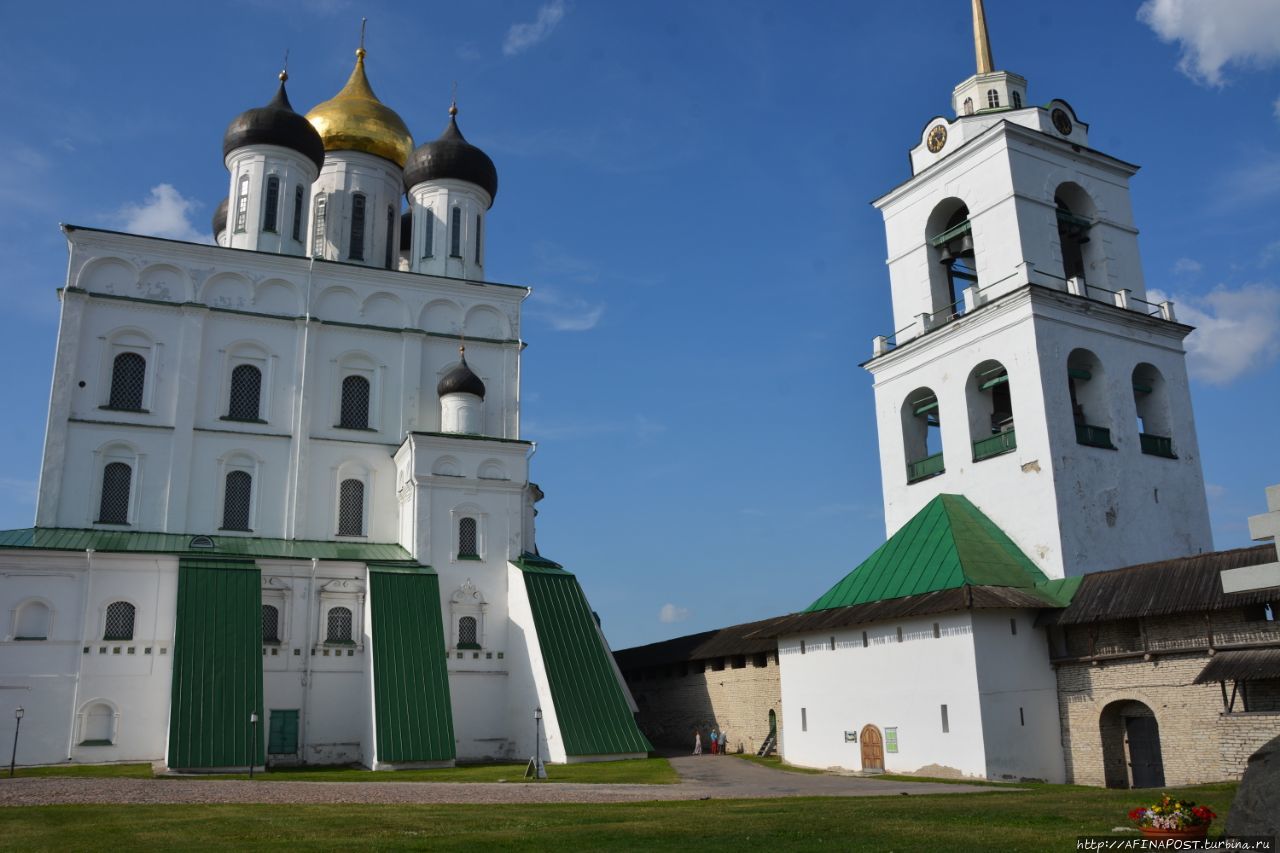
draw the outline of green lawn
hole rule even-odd
[[[318,805],[314,806],[56,806],[11,808],[0,811],[0,847],[25,850],[98,850],[108,838],[115,849],[236,849],[280,846],[305,849],[396,849],[647,850],[872,850],[1021,851],[1072,850],[1078,834],[1103,834],[1126,823],[1127,809],[1154,798],[1155,793],[1044,785],[1025,791],[838,799],[714,800],[676,803],[435,806]],[[1236,784],[1220,784],[1168,791],[1210,806],[1225,820]]]

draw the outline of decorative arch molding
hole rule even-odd
[[[488,459],[480,464],[477,471],[477,476],[479,479],[507,481],[511,479],[506,467],[500,460],[494,459]]]
[[[117,743],[121,716],[118,705],[107,698],[93,698],[82,704],[77,712],[76,725],[77,732],[76,741],[77,746],[112,746]]]
[[[136,445],[125,440],[113,439],[93,450],[93,488],[85,497],[85,509],[86,527],[92,527],[99,524],[105,473],[108,466],[114,463],[123,463],[129,467],[129,490],[124,522],[104,522],[112,524],[136,524],[139,516],[140,495],[146,456]]]
[[[453,335],[457,335],[462,328],[462,309],[455,301],[444,299],[438,299],[428,303],[422,310],[419,325],[425,331]]]
[[[291,282],[283,279],[276,278],[265,280],[258,284],[255,290],[253,304],[257,312],[293,317],[303,314],[301,301],[297,287]]]
[[[157,263],[144,268],[138,277],[137,294],[142,298],[179,303],[193,301],[194,289],[191,277],[187,272],[167,263]]]
[[[244,276],[236,273],[224,272],[210,277],[200,288],[200,302],[210,307],[227,308],[238,310],[249,310],[253,308],[254,290],[252,282]]]
[[[360,315],[360,304],[357,296],[354,291],[349,288],[340,286],[332,286],[322,291],[316,299],[312,312],[318,319],[342,322],[351,322]]]
[[[462,468],[458,458],[451,456],[440,456],[433,463],[431,471],[433,475],[439,476],[456,477],[463,477]]]
[[[508,321],[505,315],[493,306],[487,305],[476,305],[469,309],[466,314],[463,326],[466,336],[474,338],[487,338],[503,340],[508,339],[510,335]]]
[[[484,630],[484,619],[487,603],[483,595],[476,586],[470,577],[450,595],[450,646],[458,650],[481,650],[486,646]]]
[[[395,295],[384,291],[372,294],[363,303],[360,310],[360,315],[366,324],[399,329],[408,326],[408,312],[402,300]]]
[[[88,261],[81,269],[75,279],[77,287],[86,291],[124,296],[135,295],[139,280],[138,269],[128,261],[117,257],[102,257]]]
[[[33,641],[46,640],[54,636],[54,629],[56,610],[52,601],[42,596],[30,596],[18,602],[10,611],[9,628],[7,640],[28,640]]]

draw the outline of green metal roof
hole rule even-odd
[[[557,718],[567,754],[573,756],[650,752],[653,747],[638,728],[586,598],[575,576],[550,561],[524,554],[514,565],[522,570]]]
[[[160,553],[215,557],[238,557],[335,560],[364,562],[413,563],[412,555],[398,544],[309,540],[292,540],[246,537],[212,536],[119,530],[52,528],[27,528],[0,532],[0,548],[22,548],[48,550]],[[209,539],[214,547],[193,547],[192,542],[199,539]]]
[[[809,612],[891,599],[971,585],[1034,588],[1046,593],[1047,598],[1070,592],[1059,587],[1047,588],[1048,579],[1008,536],[964,496],[943,494],[934,498],[868,558],[805,610]]]

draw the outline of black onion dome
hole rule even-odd
[[[226,230],[228,217],[229,198],[223,198],[215,210],[212,220],[212,232],[215,237],[220,233]]]
[[[492,160],[480,149],[466,141],[456,124],[456,108],[451,108],[449,123],[438,139],[423,144],[413,151],[405,168],[405,183],[406,189],[427,181],[443,179],[451,179],[465,181],[481,187],[489,194],[491,203],[496,196],[498,185],[497,171]]]
[[[483,399],[485,395],[485,387],[481,379],[470,369],[465,360],[465,355],[461,355],[460,363],[448,372],[440,381],[437,386],[437,394],[441,397],[455,393],[468,393]]]
[[[325,151],[322,139],[312,124],[303,116],[294,111],[288,99],[285,87],[285,75],[282,75],[280,86],[275,96],[267,105],[247,110],[235,118],[228,127],[223,140],[224,160],[233,150],[250,145],[263,144],[280,146],[299,152],[315,163],[318,170],[323,167]]]

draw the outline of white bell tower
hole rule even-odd
[[[886,523],[891,534],[939,492],[965,494],[1051,576],[1067,576],[1210,550],[1212,543],[1182,341],[1192,328],[1176,322],[1171,303],[1147,303],[1129,195],[1129,179],[1138,167],[1087,147],[1088,128],[1064,100],[1024,107],[1026,80],[994,68],[981,0],[972,0],[978,72],[953,91],[954,117],[928,120],[910,157],[914,175],[875,202],[885,221],[895,333],[876,338],[867,368],[874,377]]]

